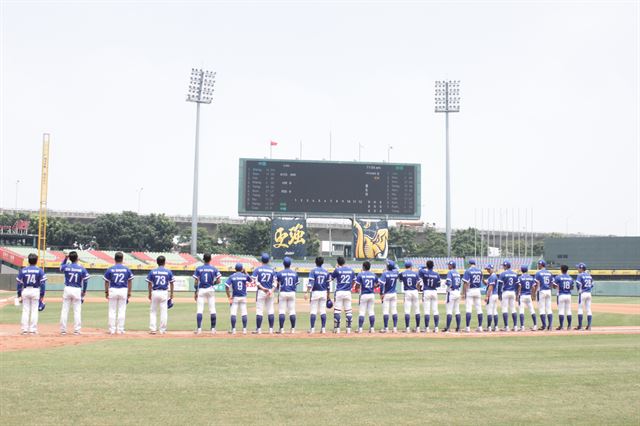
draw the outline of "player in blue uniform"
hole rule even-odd
[[[524,315],[525,307],[529,309],[532,319],[533,325],[532,329],[533,331],[537,330],[537,320],[532,299],[532,295],[535,291],[536,284],[534,279],[528,272],[528,266],[522,264],[521,269],[522,274],[518,277],[517,284],[517,298],[519,305],[520,329],[521,331],[525,331],[524,320]]]
[[[106,270],[104,277],[105,287],[105,294],[109,304],[108,324],[110,334],[125,334],[125,327],[126,308],[131,294],[133,275],[130,269],[122,264],[124,256],[122,252],[116,252],[114,256],[115,264]]]
[[[538,292],[538,307],[542,326],[542,330],[546,330],[550,331],[552,329],[553,315],[551,305],[551,288],[553,280],[553,276],[546,268],[546,262],[542,259],[538,261],[538,269],[539,269],[535,275],[536,289]]]
[[[583,312],[586,308],[587,314],[587,325],[586,330],[591,330],[592,320],[592,314],[591,307],[593,283],[593,279],[589,272],[587,272],[587,266],[583,263],[579,263],[577,266],[579,273],[576,280],[576,284],[579,292],[578,307],[578,326],[575,330],[581,330],[583,321]]]
[[[150,301],[150,321],[149,326],[150,334],[156,334],[157,330],[157,311],[160,310],[160,325],[159,330],[160,334],[165,334],[167,329],[168,311],[168,302],[173,298],[174,286],[174,277],[172,271],[165,267],[166,259],[164,255],[159,255],[156,260],[158,267],[150,271],[147,276],[148,290],[148,297]]]
[[[352,311],[351,302],[351,288],[355,281],[355,272],[349,266],[345,266],[345,258],[341,256],[337,258],[337,266],[331,274],[331,279],[336,282],[336,289],[334,298],[335,302],[334,307],[334,333],[340,333],[340,328],[341,314],[344,310],[346,319],[346,332],[351,333]]]
[[[261,329],[263,318],[263,313],[266,307],[268,317],[269,333],[273,334],[274,323],[275,319],[274,314],[274,281],[276,272],[269,264],[270,258],[268,254],[263,253],[261,257],[262,265],[254,269],[252,273],[252,279],[257,288],[256,303],[256,330],[253,334],[261,334]]]
[[[460,327],[461,319],[459,305],[460,298],[461,278],[459,273],[457,272],[456,267],[457,266],[455,261],[449,261],[448,266],[449,271],[446,278],[447,293],[446,300],[446,310],[447,316],[445,332],[449,332],[454,312],[455,312],[456,324],[456,332],[460,332]]]
[[[44,270],[37,266],[38,258],[36,254],[30,253],[28,257],[29,266],[20,269],[16,279],[17,283],[17,295],[18,299],[23,305],[21,321],[21,332],[23,335],[30,334],[37,334],[39,306],[43,302],[46,289],[46,282],[47,278]]]
[[[299,282],[298,274],[290,268],[292,260],[286,256],[283,260],[284,269],[276,274],[277,287],[279,290],[279,334],[284,333],[284,325],[286,315],[288,312],[291,326],[291,333],[295,334],[296,318],[296,311],[295,307],[296,297],[296,288]]]
[[[62,335],[67,334],[67,323],[70,305],[73,305],[74,325],[74,334],[78,335],[81,331],[81,313],[82,301],[86,293],[89,276],[88,272],[83,266],[78,264],[78,255],[76,251],[71,251],[65,258],[61,264],[60,269],[64,276],[65,284],[62,299],[62,305],[60,321],[60,330]]]
[[[418,285],[420,278],[417,272],[412,269],[412,264],[409,260],[404,262],[405,269],[399,273],[398,278],[403,284],[404,294],[405,332],[406,333],[411,332],[410,323],[411,313],[414,312],[415,316],[415,333],[420,332],[420,310],[418,289]]]
[[[305,294],[305,300],[308,300],[310,292],[310,328],[309,333],[314,333],[317,316],[319,309],[321,321],[321,334],[326,333],[326,304],[330,297],[330,273],[323,267],[324,261],[324,257],[316,257],[315,262],[316,267],[310,271],[308,280],[307,291]]]
[[[197,304],[197,312],[196,319],[198,324],[194,334],[201,334],[202,328],[202,322],[205,301],[208,303],[210,314],[211,334],[216,334],[216,328],[217,318],[215,302],[215,285],[219,284],[221,280],[221,275],[218,269],[210,265],[211,257],[211,253],[204,253],[203,258],[204,264],[197,267],[193,275],[194,281],[194,290],[195,288],[194,298]]]
[[[235,273],[230,276],[226,281],[225,285],[225,289],[230,305],[230,317],[231,327],[230,334],[236,334],[236,324],[238,307],[240,307],[243,330],[243,334],[247,334],[247,283],[252,279],[245,271],[242,263],[237,263],[235,266]]]
[[[567,330],[570,330],[572,321],[571,306],[571,292],[573,288],[573,279],[568,274],[568,265],[561,265],[561,274],[554,277],[553,287],[558,289],[558,305],[559,325],[555,330],[562,330],[564,325],[565,315],[567,319]]]
[[[439,274],[433,270],[434,266],[434,262],[431,260],[427,260],[426,267],[419,271],[420,282],[420,286],[419,290],[423,290],[423,301],[425,332],[429,333],[430,315],[432,314],[434,318],[434,332],[437,333],[439,324],[438,297],[437,289],[440,287],[441,280]]]
[[[469,268],[464,273],[462,281],[464,282],[463,286],[462,299],[466,301],[466,332],[470,332],[470,323],[473,309],[475,308],[477,315],[478,324],[477,331],[482,333],[483,314],[481,302],[482,271],[476,265],[476,261],[473,259],[469,259]]]
[[[370,328],[369,329],[369,333],[374,333],[375,319],[375,298],[374,289],[377,284],[377,278],[375,274],[370,271],[371,264],[368,260],[362,263],[362,272],[359,273],[356,278],[356,291],[360,291],[359,308],[359,316],[358,333],[362,333],[365,316],[368,316]]]
[[[504,270],[498,278],[498,283],[502,288],[502,296],[501,305],[504,327],[503,331],[509,331],[508,318],[508,314],[511,313],[513,324],[513,331],[517,331],[516,293],[518,276],[511,268],[511,263],[508,261],[504,261],[502,265]]]
[[[393,261],[389,260],[387,264],[387,270],[382,273],[378,282],[380,289],[380,296],[382,304],[384,326],[380,333],[384,333],[388,332],[389,315],[392,314],[393,324],[393,333],[397,332],[397,324],[398,320],[397,309],[397,288],[398,272],[395,264]]]
[[[498,304],[501,294],[501,289],[498,285],[498,278],[494,270],[494,266],[491,264],[486,264],[485,269],[489,275],[485,281],[487,288],[486,298],[485,301],[487,305],[487,331],[498,331]],[[493,330],[492,327],[492,319],[493,321]]]

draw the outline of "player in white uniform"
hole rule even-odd
[[[114,258],[116,264],[108,268],[104,275],[105,289],[105,294],[109,304],[108,325],[110,334],[125,334],[125,329],[126,307],[131,295],[133,275],[129,268],[123,265],[123,252],[116,252]]]
[[[45,272],[37,266],[38,258],[36,254],[30,253],[28,257],[29,266],[20,269],[17,278],[17,295],[18,299],[23,305],[21,321],[21,333],[24,335],[29,334],[37,334],[38,317],[39,307],[44,305],[43,299],[44,299],[47,278]]]
[[[494,268],[493,264],[487,264],[484,269],[489,273],[488,278],[484,281],[487,286],[487,295],[485,301],[487,305],[487,331],[498,331],[498,306],[501,290],[499,289],[497,276],[495,272],[493,272]],[[492,319],[494,324],[493,329],[492,328]]]
[[[508,323],[508,314],[511,313],[513,324],[513,331],[517,331],[516,293],[518,275],[511,269],[511,265],[509,261],[504,261],[502,265],[504,270],[498,278],[498,283],[502,288],[502,293],[501,308],[503,317],[504,327],[503,331],[509,331],[510,329]]]
[[[321,323],[321,334],[326,333],[326,317],[327,301],[330,300],[330,276],[328,271],[323,268],[324,261],[324,257],[316,257],[315,261],[316,267],[310,271],[309,276],[307,290],[305,293],[305,300],[309,299],[310,292],[310,326],[309,333],[312,334],[315,332],[315,324],[318,312],[320,313]]]
[[[456,261],[449,261],[448,265],[449,271],[446,280],[447,291],[446,306],[446,311],[447,315],[445,332],[449,332],[453,315],[455,312],[456,324],[456,332],[460,332],[460,326],[461,320],[459,304],[460,300],[460,296],[461,278],[456,269]]]
[[[398,272],[395,264],[393,261],[389,260],[387,264],[387,270],[382,273],[379,279],[380,295],[382,305],[384,326],[380,332],[384,333],[388,332],[389,315],[392,314],[393,326],[393,332],[396,333],[397,329],[398,315],[397,308],[397,288]]]
[[[535,276],[536,289],[538,290],[538,307],[542,326],[542,330],[552,331],[553,316],[551,304],[552,294],[551,287],[553,280],[553,276],[546,268],[546,262],[542,259],[538,261],[538,270]]]
[[[65,285],[63,293],[61,314],[60,321],[60,330],[62,335],[67,334],[67,324],[70,305],[73,305],[74,321],[74,334],[80,334],[81,328],[81,313],[82,301],[86,293],[89,276],[88,272],[83,266],[78,264],[78,255],[76,251],[72,251],[65,258],[61,264],[60,269],[65,278]],[[70,263],[66,262],[70,259]]]
[[[215,285],[219,284],[221,280],[221,275],[218,269],[210,265],[211,257],[211,253],[204,253],[203,258],[204,264],[197,267],[193,275],[195,292],[194,293],[194,298],[197,304],[197,327],[194,334],[201,334],[204,306],[205,302],[209,303],[211,334],[216,334],[216,328],[217,318],[215,302]]]
[[[423,292],[424,320],[425,326],[425,332],[429,332],[430,316],[432,314],[434,318],[434,333],[438,332],[439,321],[438,300],[438,295],[437,290],[440,286],[441,279],[437,272],[433,271],[434,263],[432,260],[428,260],[426,264],[426,269],[421,269],[419,273],[421,281],[420,288]]]
[[[418,291],[418,287],[420,280],[418,273],[412,269],[412,262],[408,261],[404,262],[405,269],[398,274],[399,281],[403,283],[404,297],[405,329],[405,333],[411,332],[410,323],[411,313],[413,312],[415,316],[415,327],[414,332],[419,333],[420,331],[420,300]]]
[[[359,308],[359,318],[358,333],[362,333],[365,317],[368,316],[370,328],[369,329],[369,333],[375,333],[375,296],[374,289],[377,283],[377,278],[375,274],[370,271],[371,264],[368,260],[362,263],[362,272],[360,272],[356,278],[356,291],[360,291]]]
[[[476,266],[476,262],[473,258],[468,261],[470,267],[465,272],[463,276],[463,300],[466,300],[466,332],[470,332],[470,323],[473,309],[475,308],[477,315],[478,324],[477,331],[482,333],[483,314],[481,302],[482,271]]]
[[[256,301],[256,329],[252,334],[261,334],[261,327],[263,319],[263,314],[265,310],[267,311],[269,328],[269,334],[273,333],[275,319],[274,314],[274,302],[275,298],[274,291],[275,270],[269,264],[270,258],[268,254],[263,253],[261,257],[262,265],[254,269],[252,273],[252,279],[257,288]]]
[[[586,330],[591,330],[592,318],[591,303],[592,299],[593,279],[589,272],[587,272],[587,266],[583,263],[579,263],[577,266],[579,273],[576,282],[579,291],[578,318],[578,326],[575,330],[581,330],[583,321],[583,313],[586,309],[587,317],[587,325]]]
[[[528,272],[528,266],[522,264],[521,269],[522,274],[518,277],[517,284],[517,299],[519,303],[520,331],[525,331],[524,320],[524,316],[525,308],[528,308],[532,317],[533,325],[531,329],[533,331],[537,331],[537,321],[532,299],[532,294],[535,294],[535,289],[536,285],[533,277]]]
[[[559,325],[555,330],[562,330],[564,325],[564,320],[566,315],[567,321],[567,330],[571,329],[572,316],[571,309],[571,292],[573,288],[573,279],[568,274],[568,265],[561,265],[561,271],[562,273],[554,278],[553,287],[557,289],[558,293],[558,309]]]
[[[334,333],[340,333],[340,328],[341,314],[344,310],[346,319],[346,332],[351,333],[352,311],[351,289],[355,281],[355,274],[352,268],[345,265],[345,258],[341,256],[337,258],[337,266],[331,274],[331,279],[336,282],[336,289],[334,298],[335,302],[334,307]]]
[[[157,330],[157,323],[158,309],[160,312],[160,325],[159,330],[160,334],[165,334],[167,329],[168,315],[168,302],[173,299],[174,285],[174,279],[172,271],[165,267],[166,259],[164,255],[159,255],[156,260],[158,268],[151,270],[148,275],[146,280],[148,284],[148,297],[150,301],[150,316],[149,329],[150,334],[156,334]]]
[[[228,278],[225,284],[225,289],[230,305],[230,317],[231,329],[228,333],[235,335],[236,333],[236,324],[238,307],[239,309],[240,307],[243,330],[243,334],[247,334],[247,284],[251,279],[244,269],[242,263],[237,263],[235,266],[235,273]]]
[[[284,269],[276,274],[277,287],[279,291],[279,334],[283,334],[286,315],[288,312],[291,326],[291,334],[295,334],[296,318],[296,310],[295,306],[296,300],[296,289],[299,282],[298,273],[290,269],[292,260],[287,256],[283,260]]]

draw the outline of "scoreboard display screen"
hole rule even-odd
[[[412,164],[312,161],[249,159],[240,159],[239,214],[247,216],[313,216],[317,217],[352,216],[377,218],[420,219],[420,165]]]

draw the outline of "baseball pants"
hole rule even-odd
[[[22,290],[22,305],[23,305],[21,321],[21,328],[22,332],[37,332],[38,316],[39,312],[38,309],[40,297],[40,288],[27,287]]]
[[[334,309],[336,313],[344,311],[348,315],[350,315],[352,311],[352,307],[351,292],[349,291],[337,291],[335,294],[335,300]]]
[[[477,314],[482,314],[481,299],[481,292],[480,288],[471,288],[467,290],[466,301],[466,313],[469,314],[473,312],[474,308]]]
[[[310,314],[313,315],[318,315],[316,314],[325,315],[326,311],[327,291],[314,291],[311,293],[310,308]]]
[[[501,309],[503,314],[508,313],[516,313],[516,298],[515,291],[503,291],[502,296]]]
[[[205,301],[207,302],[209,307],[210,315],[216,314],[215,297],[215,290],[212,286],[208,288],[198,288],[197,310],[197,314],[203,314]]]
[[[452,290],[447,293],[446,310],[446,315],[453,315],[451,314],[460,315],[460,290]]]
[[[372,292],[371,294],[364,294],[360,296],[359,309],[359,317],[369,317],[375,315],[374,307],[375,303],[375,296]]]
[[[382,310],[384,315],[397,315],[397,293],[389,293],[384,295]]]
[[[126,315],[127,297],[128,289],[126,288],[110,288],[108,298],[109,307],[108,310],[108,322],[109,332],[113,334],[114,332],[122,333],[124,332],[125,320]]]
[[[562,315],[571,316],[571,295],[567,294],[562,294],[558,296],[558,315]]]
[[[520,304],[519,311],[520,315],[525,313],[525,308],[529,309],[530,314],[534,315],[535,314],[535,310],[533,305],[532,296],[530,295],[521,295],[520,298]]]
[[[60,321],[60,331],[66,333],[69,310],[71,305],[73,306],[74,326],[74,332],[79,332],[81,329],[81,308],[82,304],[81,297],[82,289],[79,287],[65,286],[62,298],[62,305]]]
[[[489,299],[489,302],[487,308],[487,314],[490,315],[498,315],[498,306],[499,298],[498,294],[492,294]]]
[[[552,297],[551,290],[541,290],[539,293],[539,297],[538,306],[540,315],[553,314],[551,304]]]
[[[159,331],[162,333],[166,332],[167,327],[168,309],[168,290],[153,290],[151,295],[150,314],[150,320],[149,327],[150,331],[155,332],[157,329],[157,319],[158,309],[160,312],[160,327]]]
[[[270,296],[266,293],[264,291],[258,290],[256,302],[256,315],[263,316],[264,310],[266,309],[268,315],[274,315],[275,310],[274,307],[274,296],[272,293]]]
[[[588,292],[584,292],[579,295],[578,314],[581,315],[583,314],[583,310],[586,310],[586,314],[588,315],[592,315],[591,306],[592,298],[592,294]]]
[[[411,315],[412,313],[416,314],[420,314],[419,295],[417,290],[407,290],[404,294],[404,311],[405,315]]]
[[[435,316],[439,315],[438,308],[438,294],[436,290],[425,290],[423,294],[423,305],[424,315],[429,315],[431,314]]]
[[[245,297],[233,297],[233,300],[230,309],[230,315],[232,316],[236,316],[238,311],[238,308],[240,308],[241,316],[246,316],[247,314],[247,298]],[[295,312],[295,308],[294,306],[294,310]]]
[[[285,315],[287,314],[292,315],[296,315],[295,303],[296,301],[296,292],[280,292],[279,297],[279,315]],[[246,313],[246,304],[245,306],[245,315]]]

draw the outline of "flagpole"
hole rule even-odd
[[[270,147],[270,151],[269,158],[272,159],[272,155],[273,145],[271,141],[270,141],[269,145]]]

